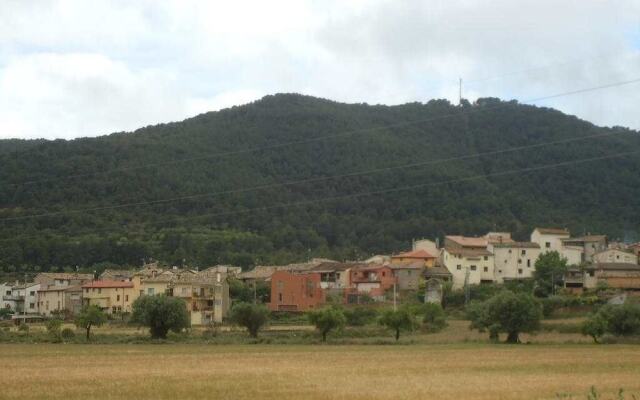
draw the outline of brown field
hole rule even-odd
[[[628,345],[554,344],[546,345],[499,345],[468,343],[468,344],[351,346],[313,345],[160,345],[0,345],[0,399],[13,399],[298,399],[527,399],[584,398],[592,384],[609,399],[620,388],[637,396],[640,392],[640,347]]]

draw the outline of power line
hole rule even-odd
[[[452,184],[505,176],[515,175],[523,173],[529,173],[556,168],[623,157],[631,155],[640,154],[640,150],[635,151],[625,152],[608,155],[587,158],[537,166],[510,170],[459,178],[436,182],[430,182],[394,188],[363,192],[353,194],[336,196],[268,206],[250,208],[243,210],[203,214],[187,217],[174,217],[170,219],[158,220],[127,225],[130,226],[142,226],[153,224],[172,222],[179,222],[202,218],[212,218],[222,216],[246,214],[258,211],[265,211],[275,209],[283,209],[295,207],[311,205],[320,203],[386,194]],[[112,227],[107,229],[95,230],[82,232],[83,234],[100,232],[113,231]],[[12,241],[16,239],[10,238],[8,239],[0,239],[0,241]],[[29,238],[29,236],[19,238],[22,239]]]
[[[313,183],[336,179],[360,176],[389,171],[438,164],[448,162],[477,158],[486,156],[503,154],[523,150],[542,147],[552,145],[564,144],[588,139],[606,137],[630,132],[628,131],[613,131],[608,133],[590,135],[564,139],[548,142],[513,147],[506,149],[477,153],[407,164],[372,169],[331,176],[313,178],[261,185],[239,189],[195,194],[164,199],[139,202],[125,203],[107,206],[95,207],[72,210],[52,212],[0,219],[0,222],[14,221],[32,219],[53,216],[68,215],[96,211],[100,211],[132,207],[161,204],[179,201],[230,194],[244,193],[254,191],[309,183]]]
[[[248,154],[260,151],[276,149],[296,145],[306,144],[355,135],[363,133],[407,126],[419,123],[431,122],[478,112],[483,112],[513,105],[508,102],[492,106],[489,106],[468,110],[459,111],[434,117],[419,119],[391,124],[353,130],[335,134],[274,144],[270,145],[232,151],[215,153],[210,155],[187,158],[177,160],[146,164],[137,166],[117,168],[109,170],[89,173],[70,175],[59,177],[5,184],[8,186],[19,186],[73,179],[137,170],[211,159],[242,154]],[[640,78],[624,81],[560,93],[531,99],[519,102],[522,104],[533,103],[545,100],[582,93],[626,85],[640,82]]]

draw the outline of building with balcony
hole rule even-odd
[[[96,305],[105,312],[109,314],[121,313],[130,313],[132,310],[132,304],[137,299],[140,294],[140,281],[135,279],[131,281],[119,281],[103,280],[95,281],[82,285],[82,295],[83,305]]]

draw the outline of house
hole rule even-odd
[[[628,250],[629,250],[634,253],[634,254],[640,258],[640,242],[638,242],[636,243],[631,244],[628,246]]]
[[[583,262],[593,262],[593,256],[597,253],[606,250],[608,246],[607,236],[603,235],[585,235],[587,236],[564,239],[561,240],[564,247],[572,247],[580,249],[581,259],[578,263],[573,262],[569,264],[579,264]]]
[[[445,236],[444,245],[445,248],[454,249],[479,250],[486,250],[488,243],[487,237],[468,237],[456,235],[449,235]]]
[[[217,272],[219,272],[227,275],[228,276],[239,276],[242,272],[242,268],[240,267],[228,265],[218,265],[210,267],[209,267],[202,271]]]
[[[610,249],[603,250],[594,254],[591,260],[595,263],[623,263],[638,264],[638,256],[632,252],[613,248],[608,248]]]
[[[440,251],[437,240],[433,241],[426,239],[420,239],[418,240],[413,240],[412,245],[412,250],[414,251],[419,250],[423,250],[437,258],[440,256]]]
[[[435,267],[424,269],[422,272],[423,277],[426,282],[433,280],[438,280],[444,282],[451,281],[453,276],[448,270],[448,269],[440,265],[436,265]]]
[[[628,263],[597,263],[586,266],[584,269],[571,268],[565,276],[565,287],[578,293],[584,289],[591,289],[596,288],[599,283],[603,283],[610,288],[623,290],[635,295],[640,295],[640,265]]]
[[[108,314],[122,313],[128,313],[132,311],[132,304],[138,298],[140,287],[139,280],[135,279],[131,281],[109,280],[100,280],[82,285],[82,291],[83,305],[96,305]]]
[[[326,302],[326,295],[321,286],[321,272],[301,272],[280,270],[273,273],[271,277],[271,301],[268,306],[271,311],[307,311],[312,310],[321,306]]]
[[[499,243],[489,243],[488,250],[493,254],[495,281],[498,283],[502,283],[506,280],[524,279],[531,278],[535,268],[535,263],[540,253],[540,247],[537,243],[531,242],[518,242],[510,241]]]
[[[279,266],[257,266],[253,269],[249,271],[243,272],[238,275],[238,279],[246,283],[257,281],[269,282],[271,280],[271,276],[277,271],[304,271],[309,270],[323,263],[330,262],[336,262],[336,261],[327,259],[315,258],[308,262],[291,264]]]
[[[413,251],[401,253],[396,255],[391,256],[391,263],[397,264],[402,263],[409,263],[414,264],[419,261],[423,267],[433,267],[435,264],[437,258],[433,255],[425,250],[413,250]]]
[[[410,290],[418,290],[422,276],[422,271],[425,269],[423,260],[418,260],[412,263],[402,262],[389,264],[389,267],[392,271],[393,275],[396,279],[397,285],[397,290],[403,291]],[[432,266],[426,269],[436,268]]]
[[[16,282],[16,285],[11,287],[11,293],[9,294],[6,288],[2,298],[6,308],[10,309],[17,313],[32,314],[38,314],[38,291],[40,288],[40,284],[34,283],[26,283],[21,285]]]
[[[391,256],[387,255],[374,255],[370,257],[363,261],[363,263],[370,264],[386,264],[390,262],[391,262]]]
[[[347,303],[358,302],[358,296],[365,294],[378,301],[383,301],[387,291],[392,289],[397,282],[392,270],[388,265],[374,264],[367,264],[351,269],[350,274],[350,280],[351,284],[347,296]]]
[[[93,274],[77,273],[39,273],[34,277],[34,282],[41,284],[42,289],[52,286],[68,286],[81,285],[92,281],[94,278]]]
[[[320,274],[320,287],[326,290],[330,290],[334,292],[333,294],[337,294],[337,291],[346,289],[350,287],[350,273],[351,269],[364,264],[354,263],[324,262],[308,270],[310,272]]]
[[[79,285],[66,286],[52,285],[38,290],[38,310],[41,315],[46,316],[50,316],[56,313],[68,313],[72,315],[78,314],[82,306],[82,287]]]
[[[465,283],[472,284],[489,283],[494,282],[494,258],[492,253],[485,249],[478,249],[473,246],[471,248],[457,247],[447,248],[446,246],[443,250],[442,261],[447,270],[452,274],[453,288],[460,288],[464,287]]]
[[[129,281],[133,277],[134,271],[130,270],[125,270],[105,269],[99,276],[99,280],[106,281]]]
[[[570,233],[567,229],[551,228],[535,228],[532,233],[530,241],[536,243],[540,246],[541,252],[555,251],[562,254],[563,239],[569,239]]]
[[[206,325],[212,323],[221,323],[228,314],[230,307],[229,287],[226,274],[212,270],[206,270],[195,273],[182,273],[176,275],[168,287],[168,295],[186,300],[187,309],[190,314],[192,325]]]
[[[489,232],[483,237],[487,240],[487,245],[491,244],[512,243],[515,241],[511,238],[511,233],[507,232]]]
[[[5,300],[4,301],[4,296],[11,296],[12,292],[12,286],[10,283],[6,282],[0,282],[0,307],[4,309],[11,309],[11,301]]]

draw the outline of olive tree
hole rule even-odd
[[[190,327],[190,318],[184,300],[174,297],[163,295],[155,296],[142,296],[135,300],[132,306],[133,311],[131,318],[131,322],[148,327],[152,338],[161,339],[165,339],[170,330],[177,333],[185,329]]]
[[[327,334],[331,331],[341,329],[346,323],[346,318],[342,310],[336,307],[326,307],[319,310],[308,312],[308,318],[310,323],[314,325],[322,335],[322,341],[326,342]]]
[[[534,332],[539,328],[542,317],[542,307],[538,300],[529,294],[523,293],[518,294],[505,290],[485,301],[480,303],[473,303],[467,310],[467,315],[471,322],[471,328],[483,332],[488,330],[492,340],[498,340],[498,333],[507,333],[506,343],[519,343],[519,334],[525,332]]]
[[[415,315],[410,309],[404,307],[397,310],[387,310],[383,312],[380,318],[379,323],[395,332],[395,340],[398,341],[400,337],[401,330],[412,330],[416,327],[417,323]]]
[[[259,305],[243,302],[234,305],[230,313],[230,320],[238,325],[246,328],[250,336],[256,339],[260,330],[268,321],[269,317],[269,310],[263,305]]]
[[[104,324],[107,320],[107,316],[98,306],[94,305],[88,305],[83,307],[78,315],[75,320],[75,324],[78,328],[82,328],[86,330],[86,339],[89,340],[90,338],[90,331],[93,326],[99,327]]]

